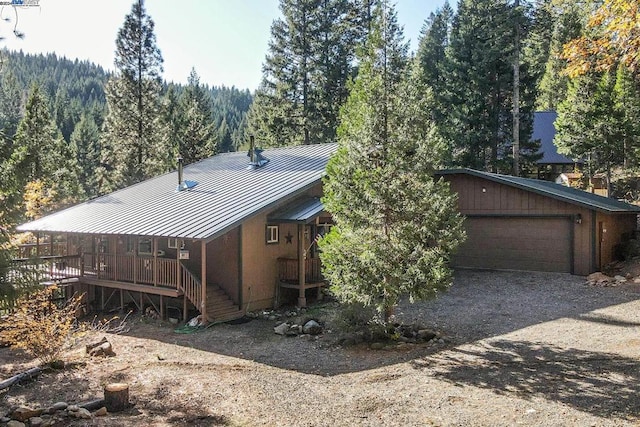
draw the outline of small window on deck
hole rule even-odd
[[[267,225],[266,228],[266,243],[269,244],[275,244],[279,243],[279,227],[276,225]]]
[[[173,249],[178,249],[178,239],[176,238],[168,238],[167,240],[167,244],[168,248]]]
[[[152,239],[148,238],[140,238],[138,242],[138,254],[141,255],[152,255]]]

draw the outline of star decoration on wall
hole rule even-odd
[[[290,231],[289,231],[287,235],[285,236],[286,242],[286,244],[292,244],[292,240],[293,236]]]

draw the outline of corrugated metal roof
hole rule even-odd
[[[540,140],[541,144],[538,153],[542,153],[543,157],[536,162],[539,164],[573,164],[577,161],[575,161],[557,152],[557,148],[553,142],[556,132],[554,123],[557,117],[556,111],[541,111],[534,113],[533,130],[531,141]],[[577,160],[578,163],[583,163],[583,160]]]
[[[303,222],[305,223],[314,218],[323,211],[324,208],[322,203],[319,198],[312,198],[306,197],[295,201],[275,211],[268,216],[268,220],[274,222]]]
[[[554,182],[497,174],[469,169],[438,170],[437,175],[466,174],[479,177],[546,196],[566,202],[609,213],[640,213],[640,207],[610,198],[554,183]]]
[[[137,235],[199,239],[215,238],[250,217],[298,195],[321,180],[329,158],[337,149],[337,144],[318,144],[265,150],[265,155],[271,160],[268,164],[253,170],[248,169],[249,161],[246,152],[240,152],[220,154],[184,167],[184,179],[197,181],[198,185],[189,190],[175,192],[178,182],[177,171],[158,176],[115,192],[83,203],[19,226],[18,231],[67,232],[73,233]]]

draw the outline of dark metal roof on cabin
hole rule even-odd
[[[337,149],[337,144],[318,144],[265,150],[271,162],[256,169],[250,170],[246,152],[223,153],[184,167],[184,178],[198,182],[194,188],[177,192],[178,172],[174,171],[142,182],[104,196],[83,203],[19,226],[17,231],[61,232],[95,234],[112,234],[209,239],[215,238],[249,218],[280,203],[296,197],[320,181],[324,174],[328,159]]]
[[[624,202],[594,194],[581,190],[565,186],[548,181],[497,174],[469,169],[453,169],[437,171],[436,175],[444,175],[465,174],[475,176],[549,197],[560,200],[565,202],[608,213],[640,213],[640,207]]]
[[[268,216],[268,221],[281,223],[288,222],[301,222],[305,223],[314,218],[324,210],[324,207],[319,198],[313,197],[306,197],[292,202],[275,211]]]
[[[542,158],[536,164],[568,164],[572,165],[577,162],[557,152],[557,148],[553,142],[556,132],[554,124],[558,114],[554,111],[542,111],[534,113],[532,140],[540,140],[541,144],[538,152],[543,154]],[[577,163],[583,163],[579,159]]]

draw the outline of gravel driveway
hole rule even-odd
[[[259,319],[241,325],[219,325],[193,335],[178,335],[166,326],[141,322],[127,336],[109,336],[119,356],[108,359],[90,359],[72,372],[52,373],[0,397],[0,406],[50,399],[74,401],[93,399],[106,381],[128,381],[137,404],[134,412],[95,420],[94,425],[164,425],[364,426],[613,426],[638,425],[640,418],[640,286],[631,284],[608,288],[584,285],[584,278],[561,274],[458,271],[454,286],[436,301],[401,305],[396,313],[400,320],[436,327],[448,337],[445,344],[414,346],[400,350],[371,350],[363,346],[345,348],[332,345],[331,333],[317,340],[273,335],[274,322]],[[0,377],[19,367],[19,361],[5,349],[0,349]]]

